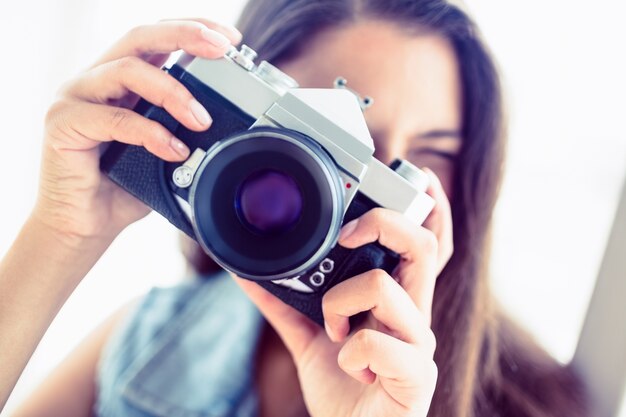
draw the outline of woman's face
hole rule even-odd
[[[297,80],[302,87],[331,87],[338,76],[347,78],[349,87],[363,96],[371,96],[375,103],[365,111],[365,117],[375,145],[375,156],[387,165],[395,158],[407,159],[419,167],[430,167],[439,177],[449,198],[454,167],[454,157],[460,149],[461,107],[461,85],[457,61],[452,45],[441,36],[425,33],[417,35],[404,32],[396,24],[380,21],[363,21],[352,25],[325,31],[313,38],[307,46],[306,52],[294,59],[280,65],[281,69]]]

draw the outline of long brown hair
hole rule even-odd
[[[452,213],[454,228],[454,254],[438,279],[434,297],[432,326],[438,342],[435,360],[439,369],[439,377],[429,416],[461,417],[478,416],[582,416],[587,414],[583,387],[571,369],[559,365],[533,343],[530,338],[494,308],[487,286],[488,276],[487,267],[491,218],[501,180],[504,157],[504,122],[500,82],[495,65],[473,21],[459,8],[441,0],[251,0],[243,11],[238,26],[244,35],[243,42],[251,46],[259,53],[259,57],[279,65],[303,52],[308,40],[326,28],[350,24],[361,19],[380,19],[398,23],[408,30],[415,29],[428,30],[446,38],[452,43],[460,66],[463,103],[462,146],[456,161],[453,185]],[[188,259],[198,272],[206,272],[216,267],[211,260],[197,248],[187,252]]]

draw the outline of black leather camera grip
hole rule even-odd
[[[135,146],[113,141],[100,160],[101,168],[114,182],[161,214],[177,227],[187,233],[193,233],[192,228],[183,219],[179,210],[164,198],[163,181],[163,161],[151,154],[141,146]],[[157,121],[171,131],[175,131],[179,123],[163,109],[141,100],[134,110],[147,118]]]
[[[347,249],[337,244],[326,257],[334,262],[334,269],[326,275],[325,283],[315,293],[304,293],[267,281],[258,281],[261,286],[323,327],[324,321],[322,310],[322,299],[325,293],[332,287],[345,280],[373,269],[381,269],[390,274],[399,262],[399,255],[375,242],[353,249]],[[355,218],[357,218],[377,205],[362,195],[358,195],[351,204],[344,218],[344,224]],[[317,271],[317,267],[301,276],[300,280],[306,280]]]
[[[101,169],[116,183],[165,217],[175,226],[191,237],[195,236],[192,226],[174,199],[170,188],[171,174],[179,164],[168,163],[151,154],[142,147],[113,142],[101,158]],[[160,123],[185,143],[192,150],[198,148],[207,149],[218,140],[235,132],[247,130],[254,121],[210,88],[175,64],[167,73],[180,81],[209,112],[213,118],[211,128],[206,131],[194,132],[184,127],[162,108],[156,106],[142,99],[133,110],[147,118]]]

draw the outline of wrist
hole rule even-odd
[[[26,221],[20,233],[20,242],[28,242],[28,245],[19,245],[32,256],[38,256],[35,254],[45,254],[47,269],[47,275],[59,284],[61,283],[68,284],[70,291],[77,285],[106,250],[113,240],[115,236],[89,236],[65,231],[52,225],[35,210],[34,210]]]
[[[111,242],[111,240],[80,237],[60,233],[39,218],[33,213],[25,222],[9,250],[0,262],[0,294],[13,294],[12,300],[22,300],[19,304],[23,306],[32,303],[34,307],[47,311],[53,315],[95,264],[105,251]]]
[[[50,210],[43,208],[41,204],[37,204],[26,221],[25,227],[29,227],[33,232],[43,237],[44,236],[50,241],[57,242],[63,249],[72,251],[83,250],[94,247],[95,248],[104,246],[106,248],[115,238],[117,234],[110,231],[98,230],[82,225],[70,224],[70,222],[52,214]]]
[[[0,261],[0,358],[2,358],[3,370],[0,380],[0,409],[39,341],[65,301],[102,254],[110,242],[105,239],[88,239],[78,236],[69,236],[59,232],[40,219],[34,212],[24,224],[8,251]]]

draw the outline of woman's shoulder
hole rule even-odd
[[[261,315],[226,272],[222,271],[212,276],[194,280],[174,287],[153,289],[142,299],[111,336],[101,355],[97,376],[98,396],[96,410],[98,416],[120,415],[141,416],[222,414],[241,402],[250,389],[252,362],[259,332],[263,323]]]

